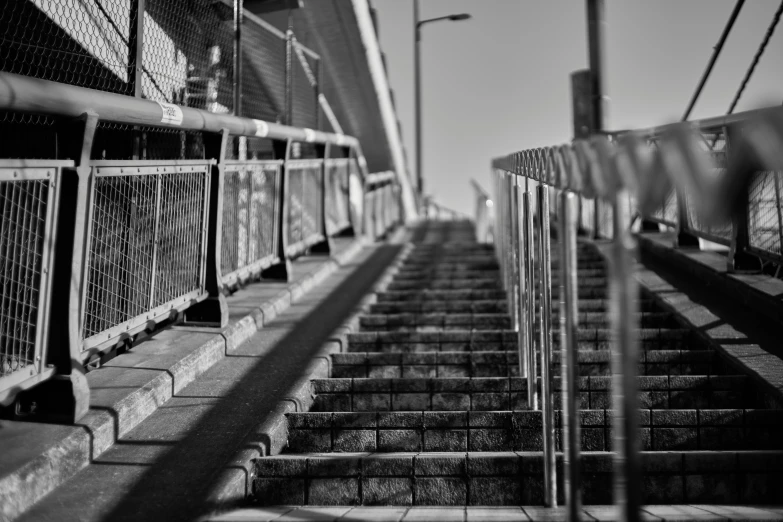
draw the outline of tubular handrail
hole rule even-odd
[[[182,130],[201,131],[218,133],[225,129],[232,135],[296,141],[359,148],[359,141],[354,137],[231,115],[215,113],[200,109],[163,103],[97,90],[4,72],[0,72],[0,109],[73,118],[77,118],[86,113],[93,113],[101,120],[124,124],[176,128]]]
[[[623,519],[634,518],[640,507],[640,466],[636,380],[638,353],[636,301],[638,292],[633,275],[633,248],[630,212],[634,203],[642,216],[648,216],[667,201],[673,189],[679,201],[677,230],[693,232],[688,221],[691,215],[709,224],[732,218],[731,263],[739,266],[743,250],[755,252],[748,243],[749,223],[753,223],[748,193],[756,188],[759,175],[783,171],[783,109],[776,108],[679,124],[675,124],[613,136],[601,135],[564,145],[524,150],[494,160],[498,214],[498,249],[506,290],[523,289],[518,302],[509,302],[514,314],[519,315],[520,340],[524,331],[535,331],[534,321],[527,316],[533,276],[514,261],[515,244],[526,245],[519,253],[529,259],[534,258],[528,234],[514,235],[513,231],[529,229],[534,219],[527,204],[520,215],[519,200],[505,186],[538,185],[539,275],[548,261],[547,239],[547,189],[553,186],[558,194],[557,212],[560,248],[560,327],[563,373],[565,479],[567,503],[573,506],[580,503],[579,444],[576,391],[578,380],[575,364],[575,338],[577,323],[576,236],[578,221],[573,211],[578,197],[595,200],[593,219],[596,225],[607,210],[610,221],[611,259],[609,275],[614,409],[615,499]],[[545,444],[545,497],[549,506],[554,502],[554,461]],[[542,354],[546,352],[546,336],[552,335],[546,321],[552,310],[542,305],[540,324]],[[704,131],[722,134],[727,144],[724,150],[713,151],[705,139]],[[777,173],[772,173],[775,178],[775,195],[778,214],[778,234],[783,245],[783,225]],[[535,349],[520,343],[520,361],[535,354]],[[539,300],[546,303],[547,279],[539,282]],[[544,437],[550,436],[551,419],[544,418]],[[715,170],[725,166],[725,173],[716,177]],[[547,378],[542,378],[543,391],[550,385]],[[528,368],[528,384],[535,381]],[[545,357],[542,363],[546,366],[552,363]]]

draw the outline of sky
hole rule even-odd
[[[442,21],[426,25],[422,31],[422,91],[423,167],[425,191],[442,205],[473,214],[473,194],[469,182],[472,177],[489,190],[490,159],[516,151],[567,142],[572,138],[570,72],[588,67],[584,0],[420,0],[420,18],[425,19],[465,12],[473,19],[459,22]],[[606,0],[607,90],[610,101],[607,123],[610,129],[642,128],[680,120],[735,4],[735,0]],[[691,117],[704,118],[725,114],[779,5],[779,0],[747,0]],[[386,58],[411,175],[415,175],[414,60],[413,0],[371,0],[377,12],[379,39]],[[783,103],[783,26],[780,22],[739,103],[735,112]]]

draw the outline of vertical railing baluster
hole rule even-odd
[[[511,204],[510,221],[510,238],[511,264],[510,268],[511,278],[511,285],[508,289],[509,296],[513,305],[511,309],[512,327],[517,331],[521,329],[520,314],[520,302],[518,298],[519,294],[518,290],[520,286],[521,273],[519,269],[520,249],[518,238],[518,231],[520,224],[518,212],[519,205],[518,196],[516,191],[517,179],[516,173],[509,175],[509,184],[508,191]]]
[[[527,280],[526,260],[529,255],[526,242],[526,223],[524,186],[519,182],[515,188],[517,200],[522,202],[517,209],[519,227],[517,231],[516,241],[520,244],[520,255],[518,261],[518,269],[520,276],[520,282],[517,295],[519,302],[518,320],[519,326],[517,337],[519,374],[520,378],[528,378],[529,357],[528,346],[529,329],[527,324],[528,312],[527,292],[531,282]],[[529,392],[526,396],[526,407],[531,408]],[[528,381],[528,390],[531,385]]]
[[[525,177],[525,192],[523,196],[523,202],[525,218],[525,266],[527,286],[526,291],[526,312],[525,327],[527,331],[526,339],[527,377],[528,405],[530,409],[538,409],[538,394],[534,335],[535,313],[535,296],[534,292],[535,284],[534,257],[534,237],[532,195],[529,188],[529,179]]]
[[[613,448],[615,456],[614,475],[614,497],[619,519],[630,522],[640,521],[641,495],[641,469],[638,445],[638,388],[637,379],[639,350],[637,337],[638,305],[638,291],[633,272],[635,241],[628,228],[629,214],[627,192],[622,190],[613,196],[613,233],[610,273],[610,311],[612,334],[613,417],[611,426],[614,433]]]
[[[570,522],[579,521],[581,508],[580,455],[580,429],[577,398],[578,388],[578,356],[576,338],[578,323],[577,265],[576,252],[576,230],[577,220],[574,214],[574,195],[563,190],[560,199],[559,217],[560,233],[560,323],[561,345],[561,392],[563,404],[562,409],[565,501],[567,510],[567,518]]]
[[[539,311],[541,366],[541,407],[543,419],[544,479],[544,504],[549,507],[554,507],[557,502],[557,492],[555,462],[555,437],[551,366],[552,362],[551,307],[551,273],[550,248],[549,193],[546,184],[540,183],[537,192],[538,197],[539,235],[539,278],[540,298]]]

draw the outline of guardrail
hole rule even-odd
[[[354,138],[112,94],[0,72],[0,109],[17,115],[36,114],[52,119],[65,161],[44,163],[27,160],[1,160],[2,226],[0,249],[5,252],[1,296],[4,329],[0,349],[4,369],[0,379],[0,404],[9,405],[21,391],[54,374],[72,375],[98,365],[104,357],[173,318],[191,323],[221,327],[228,321],[223,293],[256,276],[287,278],[288,260],[309,250],[329,253],[331,236],[352,231],[379,236],[400,219],[395,175],[366,185],[372,229],[362,229],[361,208],[352,208],[349,186],[362,184],[368,176],[359,144]],[[151,155],[167,159],[100,159],[119,125],[127,137],[141,138],[140,156]],[[229,159],[252,151],[267,151],[275,159]],[[57,322],[47,331],[53,309],[59,315],[70,309],[67,320]],[[307,150],[312,159],[293,159],[296,149]],[[86,409],[85,399],[71,418],[78,418]],[[49,280],[48,264],[54,266],[54,281]],[[52,247],[54,234],[59,238],[57,252]],[[38,179],[49,175],[49,185]]]
[[[767,245],[763,255],[778,261],[780,252],[771,247],[780,228],[758,226],[758,206],[776,216],[779,227],[781,207],[777,189],[783,170],[783,110],[778,108],[735,115],[730,118],[708,120],[576,141],[572,144],[518,152],[492,161],[497,213],[495,245],[519,338],[520,374],[535,383],[536,365],[541,364],[540,397],[535,386],[528,387],[528,407],[543,409],[545,501],[550,507],[556,503],[551,342],[553,334],[551,300],[550,199],[558,228],[556,239],[559,249],[560,320],[559,329],[562,350],[564,479],[567,510],[575,518],[580,506],[578,391],[576,329],[578,325],[577,234],[580,227],[611,239],[609,271],[614,420],[615,498],[620,520],[640,519],[641,485],[636,381],[638,354],[637,286],[633,277],[633,253],[635,245],[631,229],[635,213],[652,222],[676,227],[680,236],[719,240],[731,246],[730,262],[735,269],[743,254],[763,254],[753,244]],[[714,150],[711,145],[722,138],[731,145]],[[672,207],[672,192],[676,195],[676,215]],[[731,234],[724,235],[729,221]]]

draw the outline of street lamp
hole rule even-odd
[[[461,21],[470,19],[471,15],[466,13],[449,15],[423,20],[419,20],[419,0],[414,0],[415,49],[415,106],[416,148],[416,163],[418,199],[421,205],[423,196],[422,155],[421,104],[421,85],[420,62],[420,31],[422,26],[428,23],[445,20],[452,21]]]

